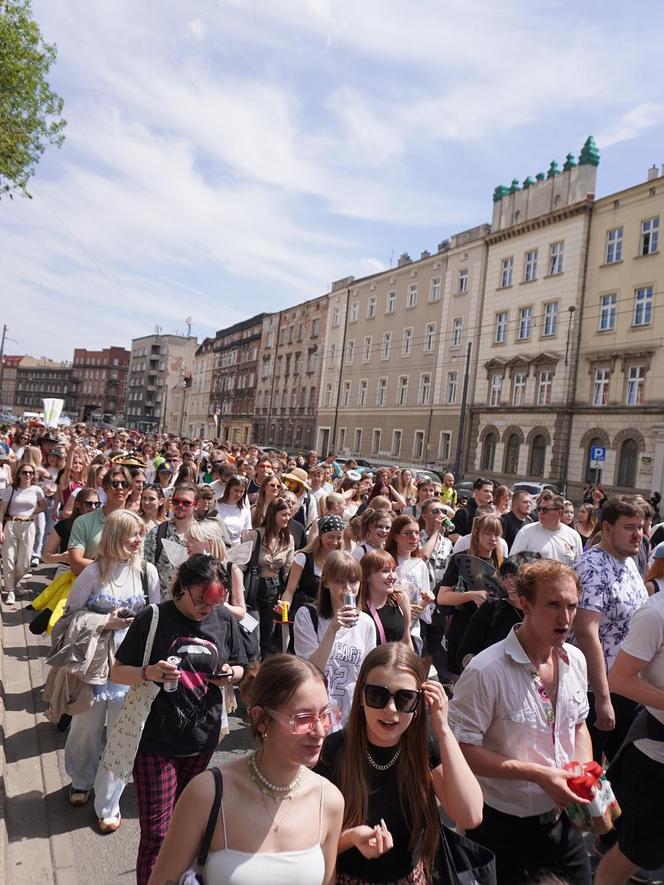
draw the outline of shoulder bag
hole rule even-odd
[[[160,689],[159,685],[151,681],[143,681],[139,684],[131,686],[125,698],[118,717],[111,728],[101,763],[104,768],[113,773],[126,782],[129,781],[145,724],[153,702]],[[143,657],[143,665],[148,667],[159,617],[159,607],[155,604],[151,604],[152,616]]]
[[[494,854],[487,848],[447,827],[439,820],[440,839],[437,854],[435,859],[432,880],[437,885],[497,885],[497,878]]]
[[[216,823],[220,810],[223,791],[223,782],[219,768],[215,767],[211,769],[215,782],[215,794],[201,847],[195,864],[179,878],[178,885],[205,885],[204,871]]]
[[[255,611],[257,608],[257,599],[260,580],[258,563],[261,543],[261,534],[259,529],[256,529],[254,547],[244,577],[244,589],[245,603],[248,610]]]

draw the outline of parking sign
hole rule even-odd
[[[590,467],[597,470],[602,469],[606,460],[606,447],[592,446],[590,452]]]

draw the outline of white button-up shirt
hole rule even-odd
[[[456,684],[449,714],[450,725],[458,741],[475,746],[481,746],[509,758],[538,764],[551,768],[560,768],[574,759],[576,726],[585,721],[588,711],[586,662],[582,652],[567,643],[559,652],[558,683],[555,719],[537,670],[530,661],[517,637],[518,624],[504,640],[493,645],[474,657]],[[519,779],[501,779],[478,776],[485,801],[491,807],[505,813],[521,817],[543,814],[553,809],[556,803],[535,783]]]

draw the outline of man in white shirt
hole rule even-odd
[[[540,560],[523,568],[515,580],[525,618],[506,638],[473,658],[456,684],[448,718],[466,759],[482,786],[485,801],[483,823],[467,835],[490,848],[496,856],[499,885],[521,885],[543,871],[557,874],[571,885],[591,885],[589,863],[581,834],[573,829],[562,808],[579,800],[566,784],[572,774],[563,768],[569,761],[589,762],[593,750],[585,723],[588,707],[586,692],[587,674],[585,660],[580,651],[565,642],[578,607],[579,579],[569,567],[556,561]]]
[[[632,556],[641,548],[644,521],[641,504],[632,498],[614,495],[604,504],[601,520],[602,541],[583,554],[574,566],[581,583],[579,610],[574,627],[574,641],[586,657],[590,685],[588,725],[596,761],[601,762],[603,754],[610,761],[621,746],[636,712],[637,704],[617,694],[610,694],[606,675],[617,655],[621,644],[627,635],[632,615],[649,600],[647,591]]]
[[[564,499],[546,488],[538,497],[537,504],[538,522],[523,526],[518,532],[510,550],[510,555],[524,551],[539,552],[542,558],[555,560],[571,566],[582,553],[582,545],[579,533],[562,523]]]
[[[664,866],[664,841],[662,837],[661,797],[664,793],[664,592],[656,594],[633,615],[627,636],[608,675],[609,687],[615,692],[645,706],[643,737],[638,737],[623,750],[611,771],[612,784],[622,810],[621,816],[616,823],[617,843],[602,859],[597,872],[596,885],[625,885],[638,867],[653,870]]]

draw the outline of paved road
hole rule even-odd
[[[46,678],[45,655],[49,647],[49,639],[35,636],[26,628],[35,613],[25,609],[28,600],[20,600],[15,611],[2,606],[2,641],[4,654],[2,663],[3,707],[2,721],[4,752],[0,748],[0,771],[4,781],[0,788],[0,832],[6,869],[0,864],[0,881],[12,885],[88,885],[133,884],[135,880],[135,862],[138,840],[137,804],[133,783],[126,788],[121,801],[123,823],[117,833],[105,836],[97,833],[91,804],[79,809],[72,808],[67,801],[69,780],[64,770],[64,746],[66,735],[60,733],[42,716],[45,706],[41,699],[41,690]],[[230,716],[231,732],[223,741],[212,762],[218,764],[238,754],[244,754],[253,743],[248,728],[239,716]]]

